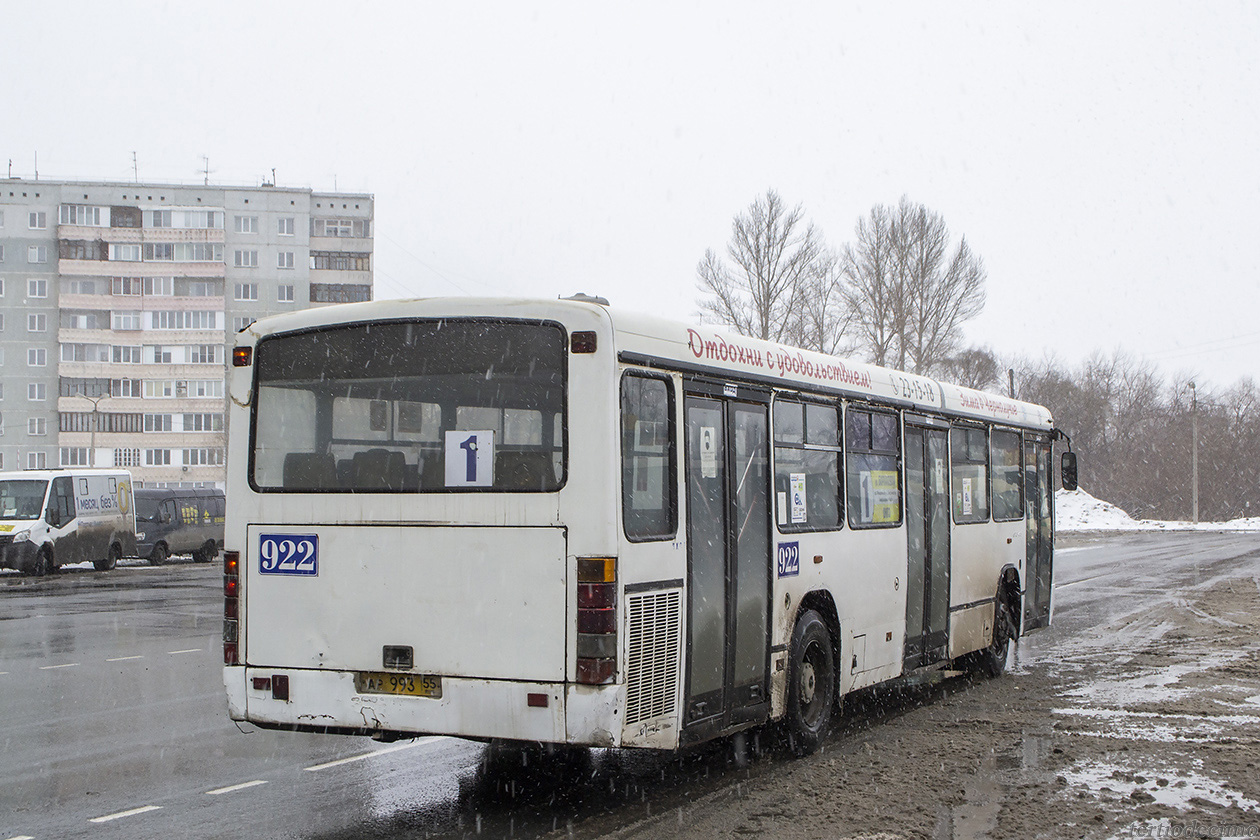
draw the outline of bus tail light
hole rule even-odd
[[[240,665],[239,642],[239,591],[240,583],[238,551],[224,551],[224,612],[223,635],[223,652],[225,665]]]
[[[577,559],[577,660],[576,679],[579,683],[597,685],[613,682],[616,674],[617,636],[616,607],[616,558],[585,558]]]

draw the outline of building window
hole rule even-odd
[[[150,226],[154,228],[168,228],[172,227],[172,211],[168,210],[153,210],[150,215]]]
[[[46,401],[46,383],[28,383],[28,401]]]
[[[150,466],[166,466],[170,464],[170,449],[147,449],[145,452],[145,465]]]
[[[294,269],[295,265],[295,254],[291,251],[279,251],[277,254],[277,268],[282,269]]]
[[[176,310],[174,311],[160,311],[151,313],[152,328],[168,330],[179,329],[202,329],[207,330],[218,329],[218,312],[206,310]]]
[[[46,213],[43,211],[32,211],[29,214],[28,228],[32,230],[41,230],[46,229],[47,225],[46,220]]]
[[[239,268],[256,268],[258,265],[258,250],[235,250],[234,265]]]
[[[114,449],[113,454],[115,467],[136,467],[140,466],[140,449],[133,449],[126,448],[122,449]]]
[[[254,301],[258,300],[258,283],[235,283],[235,295],[234,299],[237,301]]]
[[[167,432],[172,431],[172,421],[173,415],[169,414],[145,414],[143,419],[145,432]]]
[[[47,262],[47,247],[43,245],[32,245],[28,247],[28,263],[33,264],[41,264]]]
[[[28,419],[28,434],[32,436],[47,436],[47,422],[45,418],[39,417],[34,417]]]
[[[146,363],[157,364],[168,364],[172,363],[172,353],[170,347],[166,347],[159,345],[150,345],[145,347]]]
[[[4,258],[4,247],[1,243],[0,246],[0,262],[3,262]]]
[[[223,415],[218,413],[202,413],[198,414],[183,414],[183,432],[213,432],[222,431],[224,427]]]
[[[223,364],[223,345],[193,345],[186,348],[187,364]]]
[[[187,297],[214,297],[222,295],[221,287],[217,286],[217,281],[211,281],[187,280],[184,285],[184,289],[180,296]]]
[[[63,467],[82,467],[89,466],[88,459],[88,449],[85,447],[62,447],[60,450],[60,465]]]
[[[112,294],[118,296],[138,296],[142,294],[144,286],[144,279],[132,277],[114,277],[112,280]]]
[[[174,278],[170,277],[152,277],[148,278],[143,278],[143,294],[146,296],[173,296],[174,290]]]
[[[278,302],[295,302],[295,288],[293,284],[282,284],[278,287],[277,296]]]
[[[167,399],[175,397],[175,380],[155,380],[147,379],[143,381],[143,396],[147,399]]]
[[[235,218],[235,231],[238,233],[246,233],[253,234],[258,232],[258,216],[245,216],[237,215]]]
[[[311,224],[311,235],[322,237],[357,238],[367,238],[371,236],[370,221],[362,219],[335,219],[313,218]]]
[[[106,260],[108,256],[107,244],[102,241],[59,240],[59,258],[69,260]]]
[[[28,279],[28,289],[27,296],[31,298],[47,298],[47,279]]]
[[[221,466],[223,462],[223,449],[207,448],[205,449],[183,449],[183,465],[188,466]]]
[[[41,367],[46,366],[46,350],[43,348],[28,348],[28,366],[35,367]]]
[[[309,296],[310,302],[329,303],[357,302],[370,300],[371,287],[367,285],[355,284],[327,284],[311,283]]]
[[[32,313],[28,315],[28,332],[46,332],[47,324],[47,318],[46,314],[40,313]]]
[[[126,345],[112,347],[112,360],[114,363],[133,364],[137,364],[141,363],[142,355],[142,350],[141,346]]]
[[[137,262],[141,261],[141,245],[128,243],[111,243],[109,246],[109,261],[120,261]]]
[[[233,332],[238,333],[247,328],[256,320],[249,316],[235,316],[233,319]]]
[[[282,216],[277,219],[277,231],[278,235],[291,236],[295,234],[295,219],[291,216]]]
[[[42,470],[47,468],[47,460],[46,453],[42,452],[31,452],[27,454],[27,470]]]
[[[370,271],[370,254],[362,252],[337,252],[311,251],[310,256],[310,268],[316,270],[339,270]]]
[[[217,380],[192,380],[180,384],[186,388],[186,396],[192,398],[223,398],[223,379]]]
[[[139,398],[141,393],[141,380],[137,379],[115,379],[110,381],[110,395],[119,398]]]
[[[146,212],[151,227],[159,228],[196,229],[221,229],[223,225],[223,215],[222,211],[198,210],[155,210]]]
[[[94,226],[102,226],[102,207],[62,204],[60,208],[59,223],[63,225]],[[104,218],[108,221],[108,211],[107,207]]]
[[[138,311],[113,311],[111,321],[112,330],[142,330],[141,313]]]

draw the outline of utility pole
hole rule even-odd
[[[98,397],[91,397],[80,391],[78,391],[71,396],[76,396],[82,398],[91,402],[93,406],[92,412],[90,434],[89,461],[88,467],[95,467],[95,436],[99,423],[99,415],[98,410],[100,401],[106,398],[109,395],[102,395]]]
[[[1192,380],[1189,384],[1192,395],[1192,520],[1196,525],[1199,521],[1199,487],[1198,464],[1198,434],[1197,395],[1196,384]]]

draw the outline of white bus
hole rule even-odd
[[[270,728],[393,738],[430,734],[557,744],[674,749],[782,720],[798,753],[816,748],[842,695],[894,678],[964,664],[1000,673],[1011,637],[1050,622],[1052,586],[1052,418],[1045,408],[894,371],[576,300],[433,299],[360,303],[292,313],[258,321],[238,336],[231,373],[225,576],[225,678],[231,718]],[[1074,485],[1075,457],[1066,453],[1064,481]]]

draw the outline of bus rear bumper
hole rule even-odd
[[[500,739],[616,746],[619,732],[607,732],[607,721],[616,719],[619,686],[592,687],[555,684],[443,677],[440,698],[361,693],[356,690],[354,672],[275,668],[229,667],[224,670],[230,717],[268,728],[316,732],[407,737],[424,734],[447,735],[477,739]],[[574,726],[566,726],[566,708]]]

